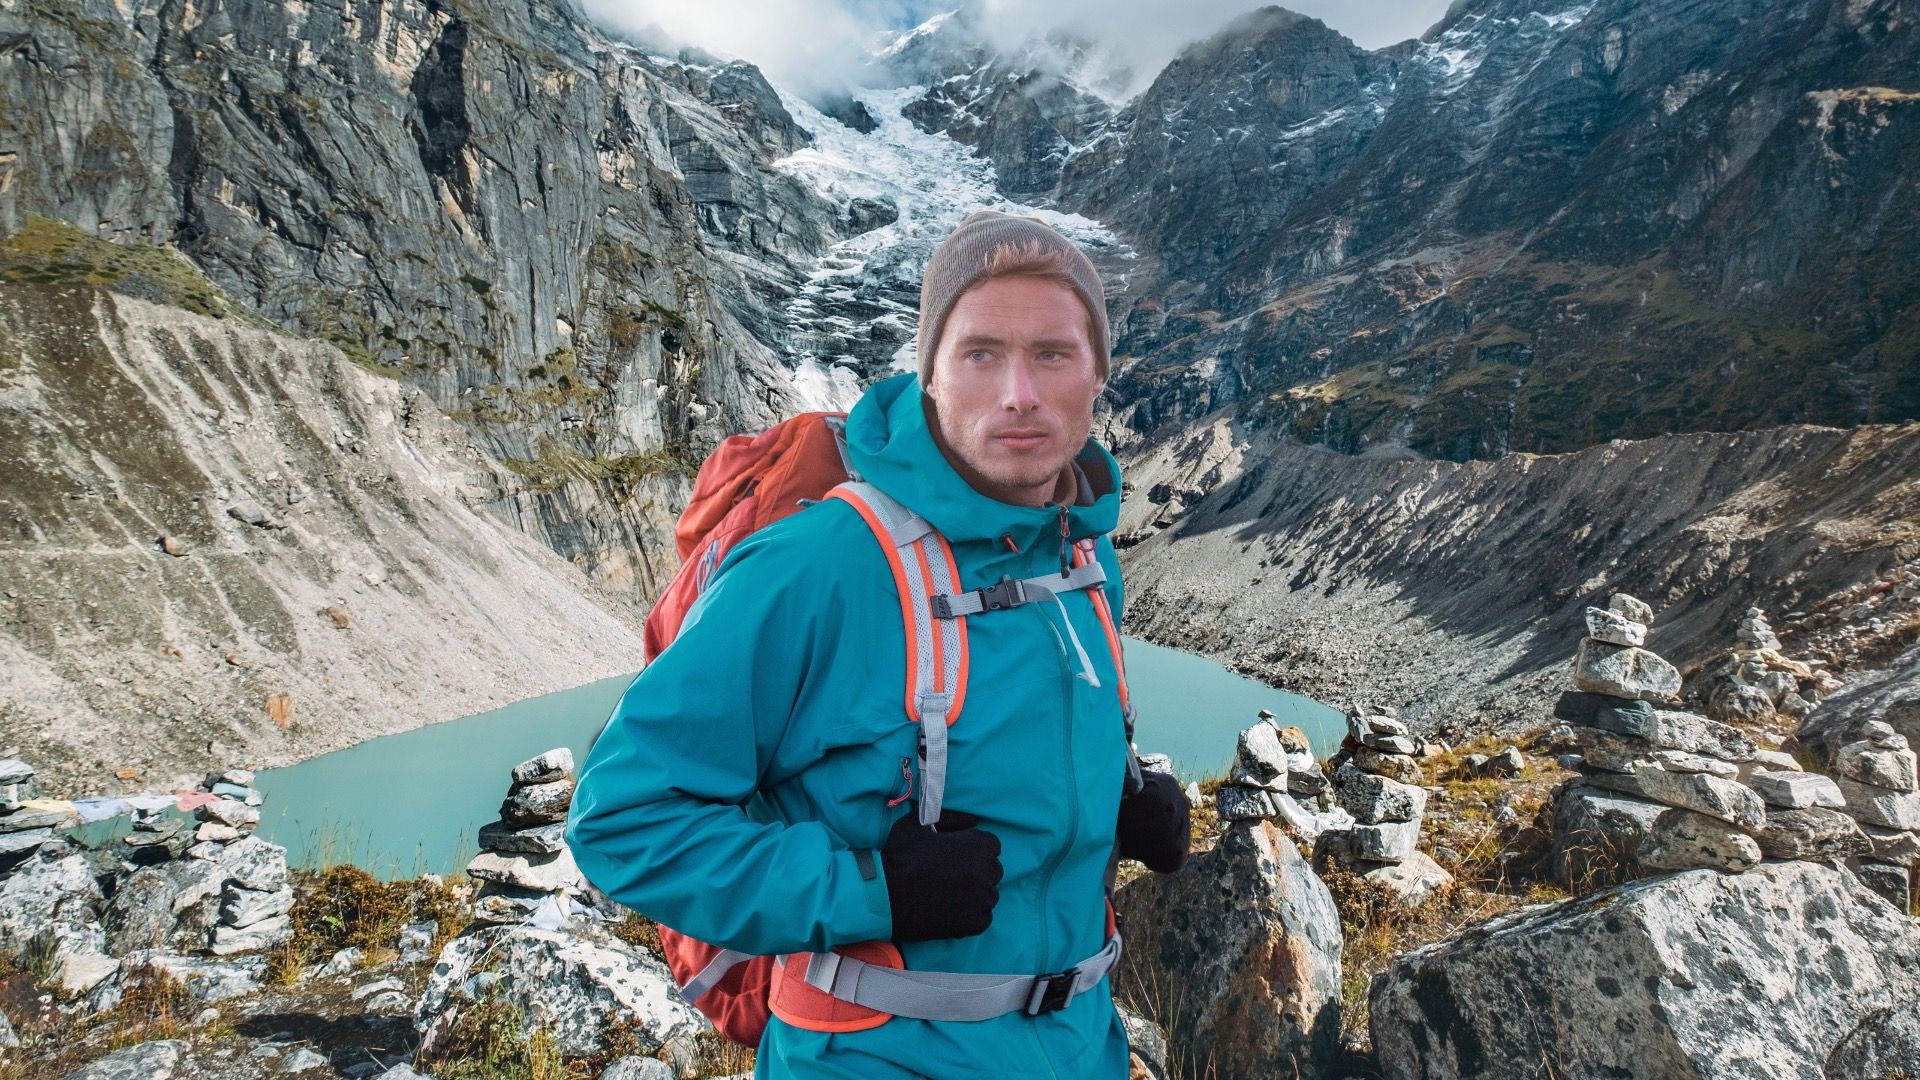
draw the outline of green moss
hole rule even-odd
[[[31,215],[22,230],[0,240],[0,283],[63,284],[100,287],[217,318],[239,316],[256,325],[266,325],[237,307],[177,249],[146,244],[118,244],[92,236],[67,223]]]

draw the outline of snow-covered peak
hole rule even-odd
[[[955,9],[932,16],[917,26],[894,37],[891,42],[877,52],[876,56],[883,60],[893,57],[915,42],[930,37],[959,12]]]

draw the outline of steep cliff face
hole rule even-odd
[[[544,545],[504,528],[486,509],[516,479],[416,389],[353,364],[335,347],[290,338],[231,314],[216,319],[78,284],[0,285],[0,462],[7,477],[0,512],[0,705],[8,751],[32,758],[53,790],[109,789],[122,769],[130,790],[154,790],[212,766],[269,766],[638,668],[640,611],[619,594],[596,588]]]
[[[1684,664],[1726,648],[1739,614],[1750,605],[1785,614],[1876,581],[1920,556],[1920,424],[1836,429],[1796,426],[1746,433],[1672,435],[1551,456],[1515,454],[1494,462],[1461,463],[1343,455],[1242,426],[1222,412],[1169,441],[1137,445],[1121,454],[1130,489],[1118,537],[1128,574],[1127,619],[1135,632],[1205,651],[1242,671],[1329,701],[1356,695],[1398,705],[1420,730],[1468,734],[1542,724],[1567,680],[1571,647],[1584,633],[1582,609],[1622,589],[1653,603],[1658,616],[1649,647]]]
[[[634,498],[638,479],[678,475],[727,432],[761,424],[789,407],[769,304],[848,224],[837,209],[770,164],[807,140],[755,69],[741,64],[713,70],[652,59],[610,41],[562,4],[501,2],[114,3],[89,0],[73,4],[9,3],[0,17],[0,233],[21,229],[31,213],[69,222],[98,237],[176,244],[237,302],[419,387],[525,478],[522,525],[599,578],[649,594],[661,583],[633,553],[658,546],[665,514]]]
[[[1912,178],[1920,168],[1920,41],[1910,5],[1894,0],[1650,4],[1637,0],[1481,0],[1459,4],[1423,40],[1368,53],[1316,20],[1273,7],[1251,13],[1177,56],[1143,93],[1106,117],[1048,104],[1077,86],[1043,55],[993,52],[974,5],[900,41],[925,89],[906,112],[929,130],[944,130],[993,162],[1001,192],[1084,214],[1108,225],[1139,255],[1112,296],[1122,399],[1149,403],[1134,416],[1144,432],[1232,404],[1242,420],[1349,453],[1387,445],[1454,460],[1573,450],[1618,438],[1811,422],[1844,426],[1920,416],[1920,285],[1902,269],[1917,255]]]

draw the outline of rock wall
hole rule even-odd
[[[509,474],[416,389],[353,364],[335,348],[86,287],[0,286],[0,467],[9,477],[0,522],[0,712],[10,750],[44,763],[40,780],[52,789],[139,790],[212,767],[272,765],[637,669],[642,653],[638,609],[593,585],[547,548],[502,526],[486,508],[512,501]]]

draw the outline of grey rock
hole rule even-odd
[[[570,779],[545,783],[530,784],[514,789],[500,808],[500,819],[509,826],[516,828],[565,820],[573,791],[573,783]]]
[[[1910,865],[1920,860],[1920,832],[1898,829],[1892,829],[1877,825],[1867,824],[1861,827],[1869,843],[1868,853],[1874,860],[1905,865]]]
[[[214,821],[208,821],[200,824],[196,829],[193,836],[196,843],[212,842],[222,844],[239,839],[243,834],[239,829]]]
[[[1328,789],[1329,779],[1316,763],[1302,769],[1296,765],[1286,774],[1286,791],[1297,796],[1315,796]]]
[[[1758,748],[1752,739],[1736,728],[1693,713],[1674,710],[1656,710],[1654,729],[1649,739],[1663,748],[1680,750],[1738,763],[1752,760]]]
[[[1860,881],[1903,914],[1909,912],[1912,904],[1912,874],[1909,866],[1866,860],[1858,860],[1848,865]]]
[[[494,882],[486,882],[476,896],[474,904],[474,918],[479,922],[500,925],[518,923],[526,920],[549,894],[543,891],[526,889]]]
[[[1404,722],[1387,716],[1367,716],[1366,722],[1371,734],[1392,737],[1411,737],[1410,727]]]
[[[518,926],[510,931],[483,928],[455,939],[444,948],[436,962],[414,1018],[423,1029],[450,1007],[459,1007],[470,977],[484,959],[486,970],[501,977],[493,983],[495,994],[524,1013],[528,1032],[542,1027],[554,1037],[562,1054],[582,1057],[602,1051],[607,1030],[615,1019],[630,1023],[644,1053],[654,1052],[666,1039],[707,1029],[706,1020],[682,1000],[665,965],[645,952],[618,939],[599,925],[585,922],[564,934]]]
[[[0,1050],[19,1048],[20,1041],[10,1020],[4,1012],[0,1012]]]
[[[583,879],[570,851],[564,849],[554,854],[527,854],[482,852],[467,865],[466,873],[474,878],[530,890],[553,892],[563,889],[578,889]]]
[[[260,813],[258,809],[248,806],[244,801],[235,799],[224,799],[197,807],[196,814],[201,820],[225,825],[237,830],[257,826],[260,820]]]
[[[1555,760],[1560,768],[1577,771],[1583,768],[1585,761],[1584,755],[1573,752],[1561,753]]]
[[[392,976],[357,986],[349,994],[349,1000],[359,1002],[383,992],[404,989],[405,985],[400,978]]]
[[[1275,809],[1269,793],[1261,789],[1229,786],[1218,788],[1216,795],[1216,812],[1222,821],[1257,820],[1274,816]]]
[[[1138,755],[1138,766],[1144,771],[1151,771],[1174,776],[1174,764],[1171,757],[1165,754],[1152,753]]]
[[[1352,764],[1363,771],[1388,777],[1404,783],[1418,783],[1422,776],[1421,768],[1417,759],[1405,755],[1385,753],[1363,746],[1355,750],[1351,758]]]
[[[1654,614],[1652,607],[1632,595],[1624,593],[1615,593],[1609,599],[1608,610],[1634,622],[1650,625]]]
[[[1834,779],[1845,798],[1847,811],[1862,823],[1907,830],[1920,830],[1920,793],[1898,791],[1861,783],[1843,776]]]
[[[1618,773],[1601,770],[1585,770],[1580,778],[1586,786],[1603,791],[1635,796],[1643,799],[1647,798],[1645,790],[1636,777],[1630,773]]]
[[[1605,643],[1633,647],[1644,645],[1648,629],[1646,624],[1629,619],[1619,613],[1595,607],[1589,607],[1584,610],[1589,637]]]
[[[97,928],[104,899],[91,864],[78,854],[60,854],[58,848],[50,846],[31,855],[8,874],[0,877],[0,956],[20,956],[45,933],[82,942],[100,934]]]
[[[1288,790],[1289,776],[1285,774],[1264,779],[1244,766],[1237,763],[1231,767],[1227,779],[1228,785],[1250,788],[1256,788],[1270,792],[1284,792]]]
[[[1419,821],[1356,824],[1350,831],[1350,851],[1354,858],[1367,862],[1396,863],[1404,860],[1416,851],[1419,834]]]
[[[23,760],[16,758],[0,759],[0,784],[23,784],[33,779],[36,771]]]
[[[1778,750],[1760,749],[1753,754],[1752,762],[1755,768],[1773,771],[1800,772],[1801,767],[1798,761],[1790,754]]]
[[[31,809],[19,809],[0,816],[0,833],[45,829],[70,824],[74,819],[74,815],[66,811]]]
[[[1661,748],[1649,740],[1596,728],[1575,728],[1575,742],[1587,768],[1629,774],[1640,764],[1652,761],[1654,756]]]
[[[339,950],[317,969],[316,976],[324,978],[342,976],[358,970],[366,964],[366,954],[363,948],[356,946],[349,946]]]
[[[378,1074],[377,1080],[434,1080],[429,1074],[418,1072],[408,1064],[402,1062]]]
[[[1867,853],[1872,847],[1859,825],[1844,812],[1822,806],[1810,806],[1794,809],[1769,809],[1765,828],[1754,835],[1762,852],[1770,858],[1836,860]]]
[[[1882,749],[1864,740],[1843,746],[1834,758],[1834,770],[1838,776],[1874,786],[1899,791],[1920,791],[1920,777],[1916,771],[1916,753],[1910,749]]]
[[[12,832],[0,831],[0,859],[30,852],[51,840],[54,835],[51,827],[31,830]]]
[[[282,1074],[296,1074],[326,1067],[331,1073],[331,1063],[328,1058],[307,1047],[300,1046],[294,1048],[283,1057],[278,1064],[277,1071]]]
[[[215,927],[209,951],[216,956],[227,956],[269,949],[285,941],[291,934],[291,922],[288,916],[283,915],[263,920],[243,928],[224,925]]]
[[[658,1059],[628,1055],[613,1062],[600,1074],[599,1080],[676,1080],[677,1075],[671,1066]]]
[[[1288,838],[1269,823],[1230,825],[1214,850],[1194,855],[1177,875],[1144,875],[1119,890],[1116,903],[1131,930],[1116,985],[1179,986],[1179,1007],[1160,1019],[1170,1023],[1170,1041],[1199,1060],[1210,1061],[1221,1076],[1327,1075],[1337,1043],[1342,938],[1338,913],[1330,894]]]
[[[1684,751],[1663,749],[1653,753],[1653,762],[1669,772],[1688,773],[1702,773],[1729,779],[1737,777],[1740,771],[1739,767],[1732,763]]]
[[[426,920],[402,926],[398,940],[398,948],[399,958],[402,963],[416,963],[425,959],[438,932],[438,926],[434,921]]]
[[[1735,871],[1743,871],[1761,862],[1762,850],[1753,838],[1723,820],[1692,811],[1681,810],[1661,815],[1636,853],[1639,863],[1648,869],[1683,870],[1702,868]]]
[[[565,850],[565,822],[557,822],[524,828],[514,828],[502,822],[493,822],[482,827],[478,835],[478,842],[481,848],[489,851],[534,854],[552,854]]]
[[[287,883],[286,850],[253,835],[226,846],[216,859],[239,887],[267,892],[278,890]]]
[[[1402,957],[1375,979],[1370,992],[1370,1025],[1381,1070],[1391,1080],[1536,1077],[1544,1061],[1562,1076],[1687,1076],[1713,1080],[1767,1076],[1886,1075],[1828,1071],[1834,1060],[1859,1055],[1863,1029],[1881,1063],[1902,1072],[1920,1067],[1920,1032],[1889,1021],[1920,995],[1920,924],[1896,913],[1845,872],[1805,862],[1781,862],[1731,875],[1699,870],[1642,881],[1562,903],[1528,907]]]
[[[1410,738],[1403,736],[1392,736],[1369,733],[1361,740],[1365,746],[1385,754],[1413,755],[1419,753],[1420,745]]]
[[[1116,1009],[1126,1033],[1130,1054],[1129,1080],[1172,1080],[1172,1073],[1169,1067],[1169,1053],[1166,1038],[1159,1025],[1127,1008],[1124,1004],[1116,1002]]]
[[[554,782],[564,779],[573,773],[575,765],[571,749],[560,747],[545,752],[514,767],[511,773],[512,782],[516,785],[525,785]]]
[[[219,960],[162,953],[136,953],[126,957],[122,972],[144,968],[163,973],[201,1001],[215,1002],[253,992],[261,987],[265,980],[267,964],[265,957],[255,956],[231,960]]]
[[[1334,775],[1335,798],[1358,822],[1369,823],[1417,821],[1425,811],[1428,799],[1426,789],[1361,771],[1349,763],[1340,767]]]
[[[184,953],[197,953],[205,949],[212,929],[219,921],[223,886],[228,876],[223,867],[205,860],[182,860],[138,871],[121,880],[105,909],[103,921],[109,950],[117,954],[143,950]]]
[[[234,884],[226,887],[221,912],[222,922],[236,928],[248,927],[271,918],[287,914],[293,906],[294,894],[290,884],[273,891],[257,891]]]
[[[1505,778],[1517,777],[1525,768],[1525,757],[1515,746],[1508,746],[1499,752],[1493,755],[1481,766],[1480,771],[1487,775]]]
[[[1637,851],[1661,815],[1670,809],[1665,805],[1629,794],[1606,791],[1574,779],[1557,789],[1552,802],[1553,828],[1550,867],[1555,880],[1575,892],[1632,878],[1639,874]]]
[[[1675,773],[1653,765],[1641,765],[1634,773],[1649,797],[1669,805],[1700,812],[1754,831],[1764,828],[1766,819],[1765,803],[1754,790],[1736,781],[1701,773]]]
[[[1674,698],[1681,688],[1681,676],[1672,665],[1656,654],[1641,648],[1609,644],[1590,638],[1584,638],[1576,655],[1573,676],[1576,689],[1627,699],[1647,699],[1662,700]]]
[[[1454,880],[1453,876],[1431,857],[1419,850],[1410,851],[1399,863],[1386,863],[1358,869],[1357,877],[1388,890],[1403,907],[1416,908],[1437,890],[1446,886]]]
[[[66,1075],[65,1080],[172,1080],[189,1045],[181,1040],[164,1040],[135,1044],[115,1051]]]
[[[1752,773],[1747,779],[1748,785],[1758,792],[1769,806],[1790,809],[1806,807],[1821,807],[1840,808],[1845,806],[1845,799],[1841,791],[1831,778],[1817,773],[1782,770]]]
[[[1605,695],[1575,690],[1563,692],[1556,701],[1554,715],[1558,719],[1576,727],[1595,727],[1619,734],[1650,739],[1655,733],[1655,708],[1651,702],[1640,700],[1631,701]]]
[[[1235,764],[1263,786],[1284,777],[1288,769],[1287,753],[1274,726],[1266,723],[1256,723],[1242,731],[1238,737]]]

